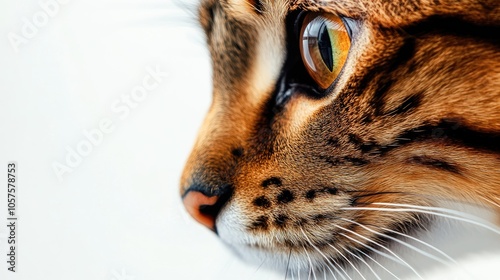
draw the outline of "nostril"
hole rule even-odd
[[[187,190],[183,196],[183,203],[189,214],[197,221],[203,225],[216,232],[215,223],[217,216],[225,204],[230,198],[232,191],[230,187],[219,189],[215,192],[210,193],[205,189],[198,186],[193,186]]]
[[[215,226],[215,216],[211,213],[206,211],[207,208],[216,204],[219,198],[216,196],[209,197],[197,191],[190,191],[184,195],[183,199],[183,203],[187,211],[195,220],[213,230],[214,230]]]

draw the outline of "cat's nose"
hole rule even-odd
[[[229,198],[231,192],[229,188],[225,188],[220,190],[215,193],[217,194],[211,194],[203,189],[204,188],[196,187],[187,190],[183,197],[183,203],[187,211],[196,221],[212,230],[212,231],[216,232],[215,222],[218,214],[222,208]]]

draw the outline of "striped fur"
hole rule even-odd
[[[325,262],[314,246],[340,264],[347,262],[340,256],[343,249],[335,250],[328,245],[334,243],[343,248],[364,248],[352,239],[356,233],[370,238],[361,242],[366,245],[376,240],[386,245],[391,241],[347,220],[410,233],[432,224],[426,215],[375,211],[343,211],[349,207],[361,207],[380,202],[427,206],[439,205],[442,200],[462,201],[482,206],[500,214],[500,18],[499,1],[414,0],[396,1],[364,0],[287,1],[283,0],[204,0],[200,7],[200,21],[206,33],[213,65],[213,101],[181,179],[181,194],[194,188],[210,195],[229,193],[216,223],[220,237],[243,254],[249,250],[258,256],[271,251],[282,266],[291,255],[307,260],[304,251],[320,266]],[[325,12],[352,18],[360,21],[360,31],[353,43],[346,63],[334,86],[323,96],[314,96],[303,90],[287,87],[288,77],[301,74],[294,71],[297,55],[293,32],[293,20],[298,10]]]

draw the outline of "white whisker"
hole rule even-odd
[[[337,248],[330,244],[327,244],[332,248],[346,260],[353,268],[362,278],[362,279],[366,280],[366,279],[362,274],[354,265],[346,256],[345,258],[345,255],[341,253],[341,251],[337,249]]]
[[[395,275],[388,269],[377,261],[371,257],[367,254],[360,250],[356,248],[354,248],[355,250],[361,254],[362,254],[369,259],[379,266],[391,275],[398,280],[402,280],[399,278]]]
[[[266,256],[259,266],[256,269],[250,277],[249,279],[254,279],[256,275],[259,270],[267,260],[267,256]]]
[[[392,233],[397,234],[404,237],[408,238],[420,243],[425,246],[439,253],[446,258],[451,262],[456,265],[458,265],[458,263],[451,257],[436,247],[419,239],[409,235],[386,228],[382,227],[379,227],[383,230],[388,231]]]
[[[344,250],[351,255],[357,259],[365,264],[375,276],[378,280],[382,280],[381,279],[378,275],[368,263],[362,258],[353,253],[347,249],[342,247],[343,251]]]
[[[340,208],[343,210],[358,210],[356,211],[363,210],[377,211],[394,212],[412,212],[417,213],[428,214],[437,216],[451,219],[465,222],[479,226],[489,230],[497,234],[500,234],[500,230],[493,225],[485,221],[477,221],[465,218],[455,216],[446,214],[440,213],[414,208],[389,208],[367,207],[350,207],[348,208]]]
[[[365,240],[373,243],[389,252],[391,254],[402,262],[411,270],[421,279],[423,280],[423,279],[419,273],[410,265],[400,257],[392,251],[386,247],[381,244],[370,239],[355,232],[342,227],[337,225],[333,225],[343,230],[351,233]]]
[[[493,205],[495,205],[495,206],[500,208],[500,204],[494,201],[487,198],[482,197],[482,199]],[[500,202],[500,198],[494,198],[497,200]]]
[[[307,241],[315,250],[319,252],[321,256],[325,258],[326,260],[334,269],[335,270],[340,274],[338,270],[336,269],[335,265],[334,265],[329,261],[328,257],[321,252],[321,250],[314,245],[312,243],[302,228],[300,228],[303,234]],[[331,269],[330,269],[328,265],[326,266],[331,273],[335,280],[337,280],[336,276],[335,275]],[[345,280],[345,278],[343,279]]]
[[[336,265],[342,272],[343,273],[338,272],[339,274],[342,278],[342,279],[347,280],[344,276],[344,275],[351,280],[353,279],[348,275],[348,273],[341,267],[343,266],[339,265],[332,257],[332,260]]]
[[[305,252],[309,262],[310,268],[308,278],[308,280],[310,279],[311,273],[311,271],[313,275],[315,280],[317,280],[313,267],[312,261],[308,253],[307,254],[307,250],[302,246],[304,250],[304,252]]]
[[[291,249],[290,249],[288,257],[288,259],[286,267],[285,276],[285,280],[287,279],[288,271],[290,262],[291,254]]]
[[[436,211],[451,214],[465,218],[472,219],[480,219],[480,217],[464,212],[458,211],[458,210],[439,207],[427,206],[417,205],[405,204],[378,202],[371,203],[375,205],[392,206],[403,207],[408,208],[425,210]]]
[[[453,266],[454,264],[446,261],[416,247],[408,243],[388,235],[377,231],[372,229],[367,226],[349,219],[341,218],[343,220],[358,225],[371,232],[375,234],[392,240],[419,253],[425,256],[441,263],[448,266]]]
[[[314,271],[314,267],[312,263],[311,257],[309,257],[309,253],[308,255],[306,248],[302,247],[306,253],[307,257],[309,260],[309,276],[311,276],[311,271],[313,276],[314,276],[314,280],[318,280],[318,278],[316,278],[316,273]]]
[[[401,265],[404,265],[404,263],[397,259],[368,245],[369,244],[365,244],[360,241],[353,238],[342,233],[338,233],[341,235],[357,243],[366,248],[367,248],[376,253],[397,263]]]

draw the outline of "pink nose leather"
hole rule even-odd
[[[219,198],[218,196],[209,197],[197,191],[190,191],[183,197],[183,203],[188,212],[196,221],[214,231],[215,231],[215,217],[207,213],[202,213],[203,206],[212,206],[216,204]]]

